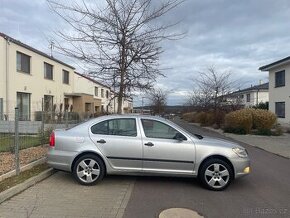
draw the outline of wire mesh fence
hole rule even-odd
[[[0,119],[0,176],[15,169],[18,174],[20,167],[46,156],[48,150],[49,136],[54,129],[60,129],[72,127],[94,116],[85,113],[67,112],[52,112],[36,111],[27,116],[17,108],[6,116],[10,119]]]

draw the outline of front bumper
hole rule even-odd
[[[247,158],[243,158],[237,157],[238,158],[234,158],[230,160],[233,165],[235,173],[235,178],[237,178],[247,175],[251,172],[250,164],[250,160],[247,156]]]

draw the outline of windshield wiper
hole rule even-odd
[[[193,134],[199,139],[203,139],[204,137],[203,136],[198,134]]]

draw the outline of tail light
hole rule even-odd
[[[50,147],[54,147],[55,145],[55,134],[53,131],[50,136],[49,143]]]

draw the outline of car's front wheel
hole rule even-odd
[[[85,185],[93,185],[97,183],[99,181],[103,179],[105,172],[105,167],[103,162],[100,158],[96,156],[91,154],[87,154],[87,155],[82,156],[75,162],[73,170],[73,174],[75,178],[80,184]]]
[[[224,189],[229,186],[233,178],[233,171],[230,165],[226,162],[220,159],[209,159],[202,165],[200,170],[199,177],[200,180],[204,187],[211,190],[219,191]]]

